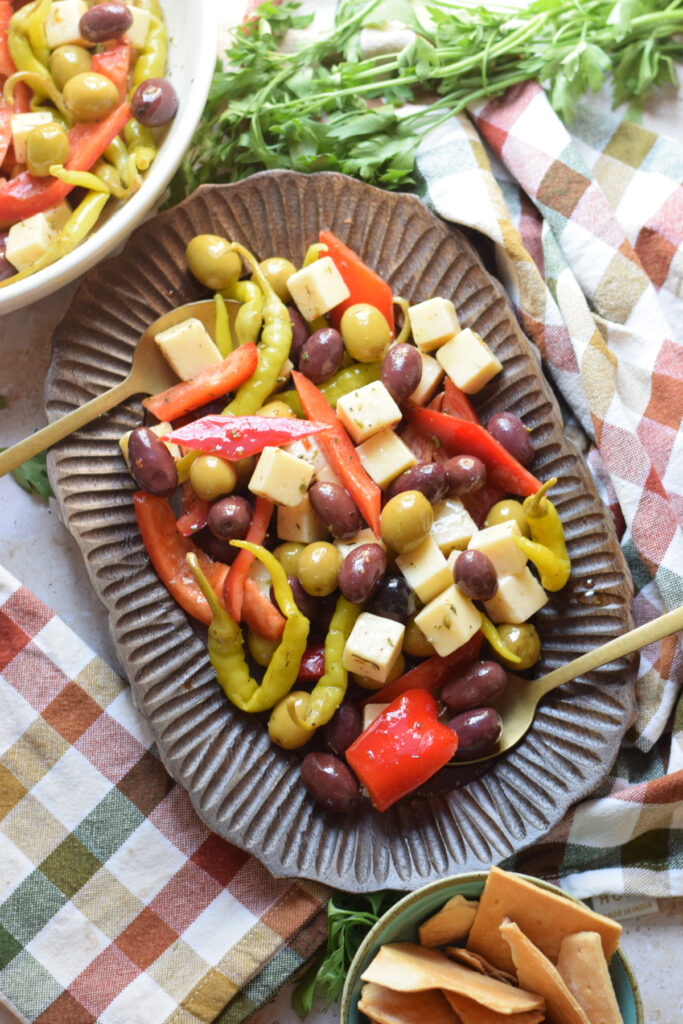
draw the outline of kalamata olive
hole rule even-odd
[[[133,22],[132,14],[127,4],[114,0],[105,0],[85,12],[80,18],[79,29],[82,39],[92,43],[99,43],[119,37],[129,29]]]
[[[471,493],[481,488],[486,482],[487,473],[484,463],[474,456],[462,455],[449,459],[444,465],[449,481],[452,494],[457,496]]]
[[[344,355],[344,345],[341,334],[332,327],[324,327],[316,331],[306,340],[301,349],[298,361],[298,369],[315,384],[326,380],[339,369]]]
[[[321,642],[309,642],[300,663],[297,680],[302,683],[310,683],[315,682],[324,674],[325,666],[324,644]]]
[[[456,558],[454,566],[454,578],[459,590],[466,596],[474,600],[486,601],[491,599],[497,591],[498,587],[497,575],[491,559],[484,553],[475,549],[470,549],[461,552]]]
[[[521,419],[511,412],[499,412],[492,416],[487,425],[488,432],[519,462],[524,466],[528,466],[534,458],[534,448],[532,440]]]
[[[170,497],[178,487],[178,475],[176,465],[168,449],[150,427],[138,427],[131,432],[128,447],[128,456],[131,475],[140,488],[158,497]]]
[[[301,776],[307,790],[313,799],[334,813],[347,813],[355,809],[360,801],[360,787],[355,777],[346,764],[334,755],[320,752],[313,752],[306,755],[301,764]]]
[[[214,502],[209,509],[208,518],[208,526],[212,533],[217,537],[228,540],[237,539],[241,540],[245,538],[253,515],[253,510],[250,503],[246,498],[236,495],[229,495]]]
[[[292,327],[292,339],[290,351],[290,358],[296,366],[298,363],[299,355],[304,344],[307,340],[309,336],[309,331],[304,321],[296,307],[289,305],[287,307],[289,314]]]
[[[413,490],[420,491],[431,504],[443,499],[449,491],[449,478],[444,466],[435,462],[423,462],[407,470],[394,480],[388,489],[387,493],[389,498],[404,491]]]
[[[422,373],[422,362],[419,351],[412,345],[405,343],[400,343],[389,348],[382,362],[381,373],[381,380],[394,399],[400,403],[409,397],[419,385]]]
[[[507,684],[507,675],[503,667],[495,661],[477,661],[468,671],[447,683],[442,690],[440,697],[450,710],[456,713],[489,705],[502,693]]]
[[[448,727],[458,734],[459,742],[458,748],[453,757],[453,761],[474,759],[484,756],[492,751],[495,747],[503,727],[502,719],[496,710],[490,707],[465,711],[457,715],[447,723]]]
[[[293,598],[297,606],[302,613],[309,621],[314,620],[317,613],[317,606],[316,599],[306,592],[297,577],[287,574],[287,579],[292,591]],[[277,606],[277,602],[275,596],[274,589],[271,585],[270,592],[270,600]]]
[[[355,604],[361,604],[371,598],[386,570],[386,554],[384,549],[381,545],[374,543],[360,545],[349,552],[344,559],[339,574],[339,587],[344,597],[349,601]]]
[[[404,623],[415,613],[416,604],[413,592],[403,576],[387,575],[380,582],[373,598],[372,611],[380,616]]]
[[[363,521],[357,508],[349,493],[340,485],[327,482],[317,482],[309,489],[308,494],[312,508],[316,514],[328,528],[335,538],[348,538],[353,536],[363,527]]]
[[[323,729],[323,737],[326,744],[335,755],[343,756],[346,750],[362,732],[362,716],[359,708],[352,704],[346,702],[341,705],[332,718]]]
[[[223,563],[227,565],[231,565],[237,557],[240,549],[232,546],[229,541],[225,540],[214,535],[207,527],[207,528],[193,535],[192,539],[198,546],[215,560]]]
[[[178,107],[178,97],[172,84],[166,78],[151,78],[142,82],[135,91],[131,100],[131,110],[140,123],[148,127],[159,127],[169,122],[176,114]]]

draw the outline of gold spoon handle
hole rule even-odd
[[[678,631],[683,629],[683,605],[614,639],[561,666],[533,682],[534,689],[540,697],[558,686],[594,669],[618,659]]]
[[[48,448],[111,409],[135,392],[135,386],[130,376],[122,382],[9,448],[0,455],[0,477],[16,468],[29,459]]]

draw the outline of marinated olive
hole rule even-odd
[[[503,664],[515,671],[522,671],[532,667],[540,659],[541,645],[539,634],[533,624],[528,623],[520,624],[500,624],[497,628],[503,642],[510,650],[520,658],[520,662],[510,662],[501,656],[499,656]]]
[[[363,522],[359,512],[349,493],[339,484],[323,482],[316,482],[309,490],[308,494],[312,508],[316,514],[329,529],[333,536],[340,538],[348,538],[353,536],[363,527]]]
[[[521,503],[513,499],[506,499],[493,505],[487,514],[484,524],[487,527],[507,522],[512,520],[516,522],[523,536],[530,537],[530,532],[525,513]]]
[[[64,164],[69,156],[69,143],[67,135],[62,126],[56,121],[52,121],[45,124],[39,125],[30,131],[26,139],[26,164],[30,173],[37,176],[47,176],[50,168],[53,164]]]
[[[455,713],[490,705],[501,695],[507,684],[507,674],[499,663],[492,661],[478,661],[469,670],[446,684],[441,692],[440,699]]]
[[[275,705],[271,712],[268,725],[268,733],[272,742],[285,749],[295,749],[304,745],[312,737],[316,730],[305,722],[305,714],[310,695],[304,691],[292,691]]]
[[[299,355],[304,344],[309,336],[309,332],[305,322],[296,308],[291,305],[287,305],[292,329],[292,339],[289,356],[295,365],[298,364]]]
[[[313,752],[306,755],[302,762],[301,769],[302,782],[313,799],[334,813],[347,813],[355,809],[360,801],[360,788],[358,782],[346,764],[332,754]]]
[[[325,672],[325,663],[324,644],[317,642],[311,642],[308,645],[300,662],[297,681],[301,683],[306,683],[317,682]]]
[[[288,279],[296,272],[296,268],[292,262],[282,257],[272,256],[260,262],[259,266],[264,275],[282,302],[286,303],[291,301],[291,297],[287,286]]]
[[[383,359],[381,370],[381,380],[394,399],[399,403],[405,401],[415,390],[419,385],[422,373],[422,360],[418,351],[413,345],[402,343],[390,347]]]
[[[317,615],[318,607],[318,600],[306,592],[298,578],[294,574],[287,573],[287,580],[291,588],[294,601],[298,608],[309,621],[313,621]],[[277,601],[275,597],[274,589],[271,585],[270,592],[270,597],[272,602],[277,606]]]
[[[355,673],[351,673],[350,677],[354,683],[366,690],[375,691],[379,690],[398,679],[405,672],[405,659],[402,653],[401,653],[392,668],[386,680],[380,681]]]
[[[246,489],[255,469],[257,461],[257,456],[248,456],[231,463],[236,474],[236,479],[235,490],[241,490]]]
[[[484,463],[479,459],[473,456],[462,455],[451,458],[445,463],[444,468],[448,476],[451,493],[456,496],[469,494],[481,488],[486,482],[487,475]]]
[[[325,327],[313,332],[301,347],[298,363],[299,370],[314,383],[319,383],[327,379],[338,370],[341,365],[344,354],[344,346],[341,334],[332,327]]]
[[[167,447],[149,427],[138,427],[131,432],[128,445],[128,456],[131,475],[140,488],[158,497],[170,497],[178,487],[178,475],[176,465]]]
[[[331,594],[337,586],[342,557],[340,551],[334,544],[327,542],[316,542],[306,546],[300,556],[298,570],[299,579],[305,591],[312,596],[321,597]]]
[[[216,536],[207,528],[192,536],[194,542],[215,560],[230,566],[234,562],[240,550],[232,545],[229,541],[223,539]]]
[[[386,555],[382,546],[376,543],[360,544],[349,552],[343,560],[339,574],[339,587],[344,597],[349,601],[355,604],[362,604],[371,598],[375,592],[380,581],[386,570]]]
[[[258,410],[256,414],[267,418],[295,418],[295,415],[289,406],[284,401],[278,400],[274,400],[269,402]]]
[[[114,0],[106,0],[92,7],[80,17],[79,28],[81,38],[91,43],[101,43],[121,36],[130,28],[133,22],[132,14],[127,4]]]
[[[195,459],[190,468],[190,481],[194,490],[199,498],[208,501],[214,501],[224,495],[230,494],[234,489],[237,478],[235,471],[230,463],[216,456],[204,454]]]
[[[372,610],[377,615],[404,623],[415,613],[416,607],[415,597],[409,585],[403,576],[387,575],[380,581],[373,597]]]
[[[447,472],[441,464],[434,462],[423,462],[407,470],[392,482],[387,491],[389,498],[408,490],[420,491],[431,504],[443,499],[449,491],[449,480]]]
[[[159,127],[168,123],[175,115],[178,109],[179,101],[175,90],[171,82],[164,78],[150,78],[140,84],[131,98],[131,108],[134,115],[140,123],[150,128]]]
[[[391,330],[385,318],[379,310],[366,303],[358,303],[347,308],[341,318],[340,329],[346,349],[350,356],[360,362],[372,362],[381,358],[391,342]]]
[[[279,644],[279,640],[269,640],[249,630],[247,637],[247,647],[252,658],[259,666],[266,667],[269,665],[273,655]]]
[[[112,81],[103,75],[90,71],[77,74],[66,82],[63,89],[64,104],[77,121],[84,122],[94,122],[102,119],[116,107],[119,101],[118,90]]]
[[[201,234],[193,237],[186,248],[186,260],[191,273],[206,287],[213,291],[230,288],[239,278],[242,268],[241,260],[238,254],[230,249],[230,244],[225,238],[210,234]]]
[[[454,566],[454,578],[459,590],[466,596],[474,600],[488,601],[497,593],[498,586],[497,575],[491,559],[481,551],[474,549],[470,549],[461,552],[456,558]]]
[[[346,750],[362,732],[362,716],[359,708],[345,701],[337,710],[332,718],[323,728],[323,737],[326,744],[333,753],[340,757],[344,755]]]
[[[299,557],[305,546],[303,544],[294,542],[284,542],[276,547],[273,552],[274,555],[283,567],[288,575],[296,576],[298,572]]]
[[[532,440],[521,419],[510,412],[499,412],[492,416],[487,425],[488,432],[519,462],[524,466],[528,466],[532,462],[534,454],[534,448]]]
[[[435,649],[427,639],[411,617],[406,626],[402,649],[405,654],[415,657],[426,658],[430,657],[435,654]]]
[[[215,536],[228,540],[237,539],[241,540],[245,538],[253,516],[253,511],[250,503],[246,498],[235,495],[229,495],[214,502],[209,509],[208,518],[208,527]]]
[[[403,553],[414,549],[427,537],[433,523],[433,512],[432,507],[424,494],[416,490],[409,490],[398,494],[387,502],[381,513],[380,522],[381,535],[384,542],[397,552]]]
[[[59,90],[63,91],[64,87],[69,80],[77,75],[91,71],[92,56],[84,47],[73,44],[65,44],[53,50],[49,59],[49,70]]]
[[[502,719],[495,709],[488,707],[466,711],[457,715],[447,723],[452,730],[457,733],[459,740],[458,748],[453,757],[453,761],[464,760],[471,760],[486,756],[494,750],[503,728]]]

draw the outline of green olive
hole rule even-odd
[[[391,548],[401,554],[413,550],[428,536],[433,523],[433,509],[425,495],[415,489],[398,493],[387,502],[381,513],[380,526],[382,540]]]
[[[532,667],[538,661],[541,651],[541,641],[536,629],[530,622],[520,624],[499,624],[497,628],[501,638],[506,646],[522,660],[518,662],[511,662],[499,655],[497,657],[505,667],[509,668],[513,671],[521,671]]]
[[[49,60],[49,70],[59,90],[62,91],[69,80],[77,75],[91,71],[91,54],[84,47],[73,44],[67,44],[58,47],[52,51]]]
[[[281,300],[286,303],[291,301],[291,297],[287,285],[288,279],[296,272],[296,268],[293,263],[286,259],[281,257],[270,257],[260,262],[259,266],[267,280]]]
[[[255,414],[267,418],[295,418],[295,414],[285,401],[277,400],[273,400],[262,406]]]
[[[26,164],[30,173],[37,176],[45,176],[49,174],[49,168],[54,164],[64,164],[69,155],[69,144],[67,134],[57,121],[52,121],[45,124],[39,125],[30,131],[26,139]]]
[[[298,576],[298,569],[300,556],[306,545],[295,542],[284,542],[274,549],[273,554],[285,570],[286,574],[293,576]]]
[[[516,521],[523,536],[530,537],[530,533],[526,517],[521,503],[513,499],[505,499],[493,505],[489,511],[484,522],[484,526],[487,527],[511,521],[512,520]]]
[[[201,234],[193,237],[186,248],[186,260],[191,273],[206,287],[213,291],[228,289],[236,283],[240,276],[242,269],[241,259],[235,251],[231,250],[229,240],[213,234]]]
[[[338,548],[330,542],[321,541],[307,545],[300,554],[298,568],[298,576],[304,590],[312,596],[320,597],[329,596],[337,587],[339,572],[342,562],[342,555]]]
[[[213,455],[200,455],[193,462],[190,468],[190,482],[198,497],[206,501],[213,501],[222,496],[233,492],[237,479],[236,473],[231,464],[225,460]]]
[[[411,618],[406,625],[402,649],[405,654],[415,657],[427,658],[435,654],[434,648],[416,624]]]
[[[257,461],[257,456],[248,456],[231,463],[236,474],[236,479],[235,490],[246,489],[256,467]]]
[[[402,653],[401,653],[391,670],[387,678],[384,682],[354,673],[351,673],[350,678],[358,685],[367,690],[378,690],[399,678],[405,672],[405,659]]]
[[[78,122],[92,122],[100,120],[108,114],[118,105],[119,99],[118,90],[112,81],[103,75],[92,72],[84,72],[76,75],[68,80],[63,89],[64,104]]]
[[[272,742],[285,749],[293,749],[303,746],[312,736],[316,732],[315,728],[307,724],[304,715],[311,695],[304,691],[292,691],[275,705],[271,712],[268,725],[268,733]]]
[[[249,630],[247,637],[247,647],[252,658],[259,666],[266,667],[269,665],[273,655],[279,644],[279,640],[269,640]]]
[[[391,343],[391,330],[383,314],[375,307],[366,303],[361,303],[350,306],[341,317],[340,330],[346,349],[350,356],[360,362],[372,362],[382,358]]]

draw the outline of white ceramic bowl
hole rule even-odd
[[[145,175],[142,187],[129,201],[123,204],[79,246],[71,253],[54,264],[25,279],[0,290],[0,315],[27,306],[64,286],[96,264],[123,242],[152,209],[176,170],[188,146],[203,111],[216,59],[216,17],[214,0],[161,0],[169,37],[168,75],[179,96],[179,108],[149,172]]]

